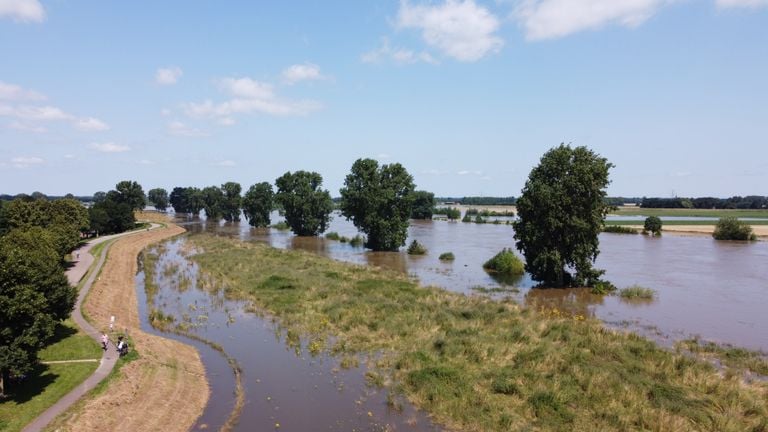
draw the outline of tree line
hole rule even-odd
[[[727,198],[704,197],[696,198],[643,198],[640,205],[643,208],[659,208],[702,209],[759,209],[768,208],[768,197],[764,196],[735,196]]]

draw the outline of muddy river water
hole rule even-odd
[[[210,223],[179,220],[192,234],[203,231],[269,244],[275,247],[307,250],[338,260],[390,268],[416,277],[421,283],[467,294],[494,288],[522,303],[538,307],[553,307],[602,319],[607,325],[638,331],[666,345],[694,335],[709,340],[768,352],[768,242],[718,242],[707,236],[666,235],[658,239],[639,235],[601,234],[598,267],[606,270],[606,278],[621,288],[638,284],[657,291],[653,301],[627,301],[617,296],[597,296],[581,289],[532,289],[534,284],[528,276],[512,280],[497,280],[482,270],[482,263],[504,247],[514,247],[512,226],[439,221],[412,221],[408,241],[415,239],[427,247],[429,254],[416,257],[400,252],[373,252],[341,242],[319,238],[299,238],[286,231],[252,228],[245,223]],[[164,243],[155,274],[159,291],[151,301],[162,310],[189,324],[189,332],[220,345],[241,367],[246,402],[236,431],[274,429],[279,422],[280,430],[436,430],[424,415],[402,402],[402,411],[391,409],[384,391],[365,385],[364,368],[340,369],[338,359],[322,356],[312,357],[304,345],[288,344],[282,330],[268,318],[245,311],[245,305],[199,286],[197,267],[183,252],[184,237]],[[224,358],[207,345],[192,341],[200,350],[212,381],[212,399],[198,426],[216,429],[222,424],[234,404],[232,372]],[[358,233],[352,224],[336,214],[329,229],[349,238]],[[457,257],[454,262],[439,262],[438,254],[450,251]],[[136,279],[143,296],[143,272]],[[281,219],[273,213],[273,223]]]

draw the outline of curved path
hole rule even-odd
[[[98,368],[93,374],[41,414],[24,428],[21,432],[38,432],[43,430],[47,425],[110,374],[116,362],[118,357],[114,344],[110,344],[103,354]],[[77,258],[73,266],[66,270],[66,274],[70,284],[76,286],[88,271],[95,259],[89,252],[96,245],[115,238],[140,232],[140,230],[101,237],[90,241],[72,253]],[[112,244],[108,244],[103,249],[93,270],[80,291],[72,313],[72,318],[81,329],[93,339],[100,343],[101,333],[84,319],[81,310],[82,304],[106,259],[107,253]],[[151,229],[158,228],[159,224],[151,223]]]

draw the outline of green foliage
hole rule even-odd
[[[168,193],[165,189],[161,188],[155,188],[148,191],[147,197],[149,202],[159,211],[163,212],[167,209],[169,202],[169,198]]]
[[[340,191],[341,197],[340,208],[343,216],[352,221],[355,227],[366,234],[367,241],[365,246],[376,251],[383,250],[394,251],[405,244],[409,222],[414,201],[414,185],[412,176],[399,163],[385,164],[379,167],[378,162],[372,159],[359,159],[352,164],[351,173],[346,176],[344,184]]]
[[[621,289],[619,292],[619,296],[626,299],[641,299],[650,300],[655,297],[655,291],[652,289],[644,287],[638,285],[634,285],[629,287]]]
[[[135,218],[133,210],[129,204],[118,202],[109,196],[102,201],[96,202],[89,210],[91,223],[90,227],[91,231],[101,235],[123,232],[132,228],[135,223]]]
[[[661,234],[663,223],[662,225],[662,221],[659,217],[653,216],[645,218],[643,231],[644,233],[648,232],[655,236],[660,236]]]
[[[25,374],[31,371],[37,361],[37,353],[54,333],[56,323],[68,317],[73,307],[76,297],[76,289],[70,286],[60,264],[61,258],[49,234],[42,227],[33,227],[25,229],[14,229],[0,239],[0,373],[4,376]]]
[[[508,248],[504,248],[492,258],[483,264],[484,269],[495,272],[508,275],[521,275],[525,273],[525,269],[523,263],[512,250]]]
[[[591,293],[598,295],[604,295],[609,294],[617,290],[616,286],[611,283],[607,281],[601,281],[596,282],[591,288]]]
[[[361,246],[365,243],[365,239],[360,235],[358,234],[349,240],[350,245],[357,247]]]
[[[115,191],[117,195],[113,197],[116,201],[130,205],[132,210],[137,211],[143,210],[146,204],[146,197],[143,191],[142,186],[135,181],[126,180],[117,183]],[[107,194],[109,197],[109,192]]]
[[[518,219],[513,224],[517,246],[526,258],[526,269],[535,280],[546,286],[558,287],[569,286],[593,286],[604,272],[593,268],[592,264],[599,252],[598,235],[602,230],[605,217],[611,208],[603,201],[606,196],[605,189],[610,182],[609,171],[614,165],[585,147],[573,147],[562,144],[544,154],[538,166],[532,170],[526,183],[521,197],[517,200]]]
[[[719,218],[712,236],[717,240],[757,240],[751,226],[735,217],[728,216]]]
[[[481,224],[483,224],[487,222],[482,216],[478,215],[477,215],[474,220],[474,223]]]
[[[616,225],[607,225],[603,227],[603,232],[620,234],[638,234],[638,231],[636,229],[624,226]]]
[[[235,182],[227,182],[220,187],[223,194],[221,206],[222,208],[222,215],[225,220],[229,222],[236,221],[240,221],[240,217],[242,201],[241,192],[242,189],[240,184]]]
[[[410,255],[424,255],[427,253],[427,249],[420,243],[416,240],[413,240],[409,245],[407,249],[407,253]]]
[[[341,238],[341,237],[338,232],[334,232],[329,232],[325,234],[325,238],[331,240],[339,241]]]
[[[199,188],[191,187],[175,187],[171,192],[169,200],[176,213],[187,213],[197,217],[204,206],[202,192]]]
[[[56,249],[62,258],[79,244],[81,232],[87,232],[89,225],[89,214],[87,209],[77,200],[70,198],[59,199],[52,201],[42,198],[31,200],[17,198],[3,206],[3,219],[0,234],[16,229],[25,230],[34,227],[44,228],[54,243]]]
[[[464,223],[471,223],[472,221],[472,219],[469,213],[465,214],[461,221]]]
[[[291,228],[290,227],[285,221],[281,221],[277,223],[272,225],[271,227],[281,231],[289,230]]]
[[[263,182],[252,185],[246,193],[243,199],[243,212],[250,225],[256,227],[265,227],[270,225],[270,213],[274,207],[274,193],[271,185],[267,182]]]
[[[224,216],[224,193],[218,186],[209,186],[202,189],[201,194],[203,205],[203,211],[204,209],[208,221],[218,221]]]
[[[411,219],[432,219],[433,212],[435,205],[435,201],[434,194],[426,191],[414,191],[414,200],[411,215]]]
[[[451,261],[455,260],[455,257],[453,253],[451,252],[446,252],[439,255],[439,260],[444,261]]]
[[[322,182],[322,176],[315,172],[297,171],[293,173],[287,172],[276,180],[277,192],[275,196],[276,200],[284,209],[286,221],[296,236],[315,236],[325,231],[330,221],[333,203],[328,190],[321,190]]]
[[[433,213],[437,215],[444,215],[450,220],[458,220],[461,216],[461,212],[458,208],[448,207],[439,207],[434,209]]]

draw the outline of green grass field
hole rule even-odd
[[[697,225],[706,226],[712,226],[716,225],[717,221],[713,220],[688,219],[684,220],[673,220],[671,221],[667,220],[663,221],[663,226]],[[606,225],[621,226],[643,226],[644,220],[633,220],[629,221],[625,220],[606,220]],[[768,225],[768,220],[763,221],[747,221],[747,224],[757,226]]]
[[[41,364],[21,383],[14,383],[7,389],[11,395],[7,400],[0,400],[0,431],[7,432],[19,431],[28,423],[91,375],[98,366],[98,362],[87,363]],[[39,353],[41,361],[49,361],[87,359],[100,359],[102,354],[98,344],[76,328],[71,321],[67,320],[57,327],[55,335],[50,345]]]
[[[668,351],[639,336],[609,331],[598,321],[552,309],[524,308],[511,301],[495,301],[483,296],[466,296],[435,288],[422,287],[399,274],[373,268],[345,264],[304,252],[272,249],[265,245],[196,234],[189,239],[201,253],[190,257],[202,267],[204,284],[212,289],[225,286],[228,296],[253,301],[255,311],[267,311],[287,330],[286,342],[294,346],[304,340],[312,353],[325,352],[338,358],[341,366],[356,363],[360,355],[370,366],[365,378],[374,385],[384,385],[391,395],[402,395],[432,415],[435,420],[454,430],[623,431],[627,430],[724,431],[766,430],[768,423],[768,383],[741,381],[741,369],[722,375],[711,364],[677,352]],[[388,400],[397,408],[397,397]]]
[[[768,219],[768,210],[733,210],[711,209],[647,209],[636,207],[619,207],[613,214],[624,216],[657,216],[700,217],[714,217],[718,218],[726,216],[732,216],[740,218],[764,218]]]

